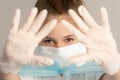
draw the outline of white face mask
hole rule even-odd
[[[52,59],[56,62],[60,64],[61,66],[65,66],[69,64],[69,62],[67,60],[71,57],[86,53],[87,51],[86,47],[81,43],[77,43],[67,46],[59,48],[50,47],[44,46],[38,46],[35,52],[36,55],[44,56],[48,57]]]

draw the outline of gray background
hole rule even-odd
[[[37,0],[0,0],[0,53],[3,53],[3,49],[5,42],[6,41],[9,30],[11,27],[11,21],[14,14],[14,12],[16,8],[20,8],[22,12],[22,22],[23,22],[25,18],[28,14],[31,9],[34,5],[36,1]],[[120,41],[119,43],[120,37],[119,38],[120,32],[120,30],[119,32],[120,26],[119,28],[120,24],[120,17],[119,13],[120,15],[120,9],[119,11],[120,5],[119,6],[120,0],[85,0],[86,4],[87,7],[92,15],[95,19],[95,20],[99,22],[100,20],[100,7],[105,6],[107,9],[109,14],[110,22],[112,30],[113,33],[118,45],[118,49],[120,50]]]

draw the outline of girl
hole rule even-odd
[[[116,46],[116,43],[111,33],[106,10],[103,8],[101,9],[102,19],[102,24],[100,25],[96,24],[96,23],[90,15],[83,5],[83,0],[38,0],[35,6],[31,11],[29,15],[24,24],[20,27],[19,28],[20,18],[20,11],[18,8],[16,11],[14,18],[13,17],[12,27],[8,36],[8,41],[7,41],[5,46],[3,55],[0,58],[0,80],[53,80],[64,80],[64,77],[61,75],[49,77],[37,77],[31,76],[23,77],[17,74],[20,69],[22,65],[26,64],[35,65],[52,65],[54,62],[50,58],[41,56],[34,55],[34,52],[38,45],[58,48],[62,48],[76,44],[80,42],[84,44],[86,46],[87,50],[86,54],[80,54],[71,58],[69,58],[69,62],[71,63],[88,62],[94,62],[98,63],[105,72],[105,74],[104,75],[90,74],[80,74],[72,75],[72,79],[70,80],[120,80],[120,70],[119,72],[120,66],[120,56]]]

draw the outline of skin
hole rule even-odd
[[[11,74],[5,74],[0,72],[0,80],[14,80],[12,79],[17,80],[21,80],[18,74],[14,74],[10,73]]]

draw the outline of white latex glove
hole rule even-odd
[[[89,13],[85,8],[86,7],[80,6],[78,9],[79,13],[82,17],[82,18],[77,15],[76,12],[71,9],[69,10],[69,14],[73,20],[74,20],[78,27],[78,29],[76,29],[73,25],[68,22],[64,20],[62,20],[62,22],[68,30],[69,30],[75,34],[78,39],[86,46],[87,50],[87,54],[84,54],[70,58],[70,60],[68,60],[72,63],[89,62],[95,62],[99,64],[100,64],[101,67],[107,74],[112,75],[116,74],[120,69],[120,55],[117,49],[116,43],[111,32],[109,23],[108,19],[108,15],[106,9],[104,7],[102,8],[101,9],[102,23],[99,25],[96,23]]]
[[[39,43],[43,38],[49,34],[52,29],[53,29],[57,22],[56,20],[53,20],[49,22],[41,29],[40,29],[42,26],[46,18],[47,14],[47,10],[44,10],[37,16],[38,11],[37,8],[33,8],[30,13],[28,17],[24,23],[21,27],[19,27],[20,19],[20,11],[19,9],[17,10],[16,11],[14,18],[13,17],[12,27],[8,36],[8,39],[5,46],[3,55],[0,58],[0,71],[4,73],[17,73],[22,65],[26,64],[35,65],[49,65],[53,64],[53,61],[50,59],[46,57],[38,56],[34,55],[34,52]]]

